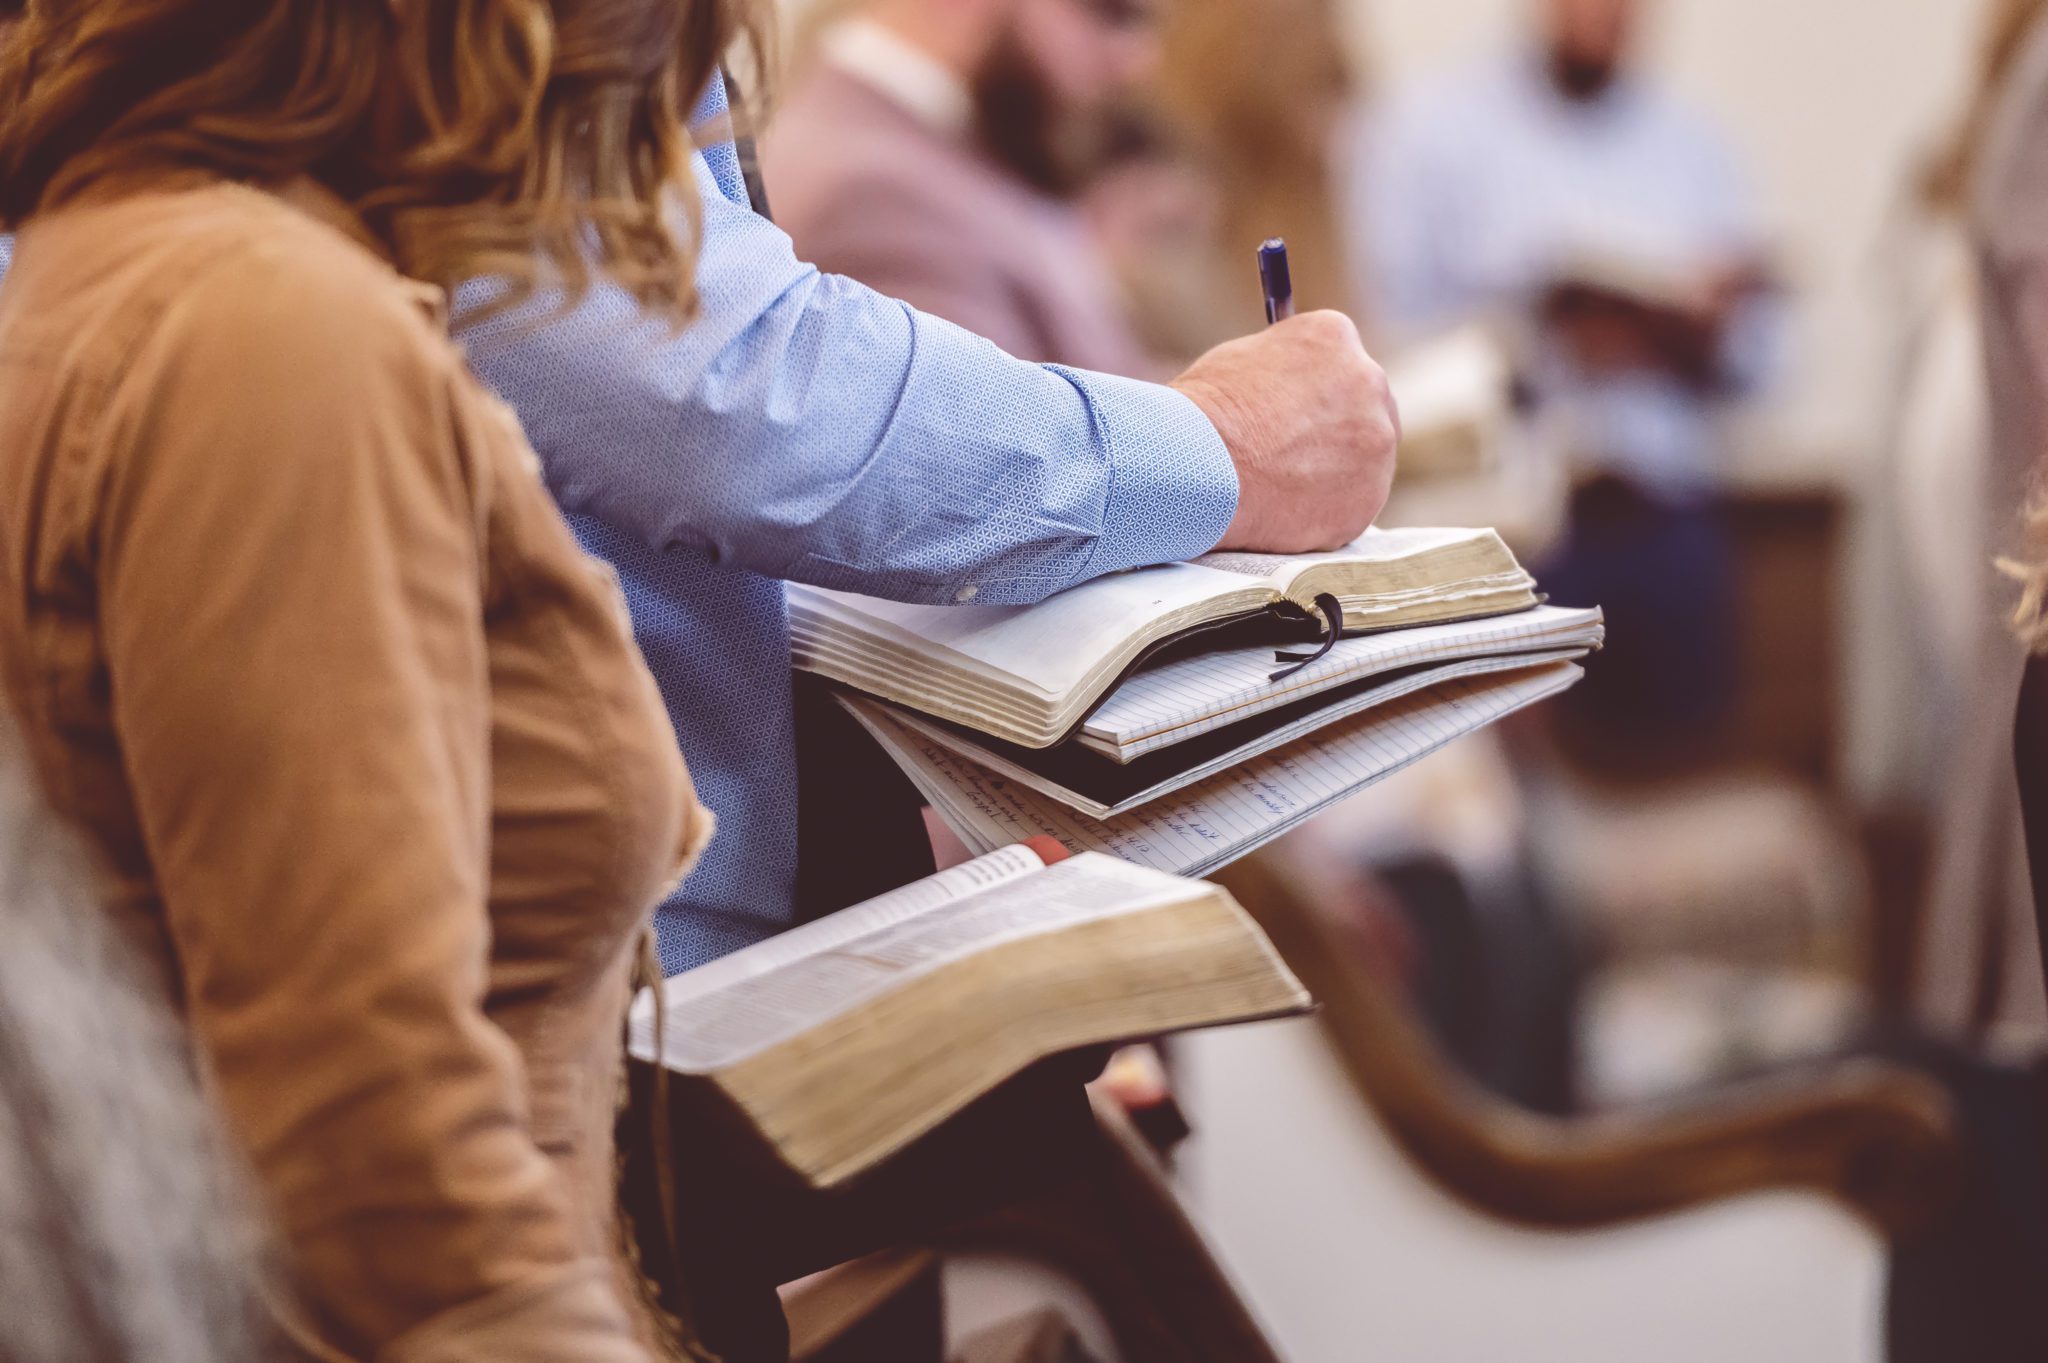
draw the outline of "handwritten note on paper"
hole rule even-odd
[[[910,709],[894,708],[891,718],[999,777],[1013,778],[1095,820],[1110,819],[1289,744],[1325,726],[1340,724],[1363,711],[1383,706],[1414,693],[1432,691],[1452,679],[1532,669],[1554,661],[1574,661],[1586,655],[1583,647],[1533,652],[1495,653],[1403,669],[1378,677],[1368,677],[1320,706],[1245,733],[1222,732],[1229,746],[1168,749],[1166,767],[1155,763],[1146,779],[1126,785],[1103,784],[1108,769],[1075,769],[1066,777],[978,741],[975,736],[941,728]],[[1170,765],[1175,751],[1182,755],[1178,765]]]
[[[1093,850],[1180,875],[1203,875],[1260,847],[1322,809],[1461,737],[1574,685],[1583,672],[1573,663],[1558,663],[1514,673],[1452,681],[1338,723],[1106,822],[1088,818],[957,755],[895,720],[884,706],[858,700],[849,708],[894,757],[955,832],[978,853],[1033,836],[1050,835],[1074,851]]]

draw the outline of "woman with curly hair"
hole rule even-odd
[[[0,52],[0,228],[17,232],[0,327],[0,680],[43,791],[98,855],[102,911],[145,952],[282,1235],[301,1301],[278,1312],[310,1354],[398,1363],[639,1363],[666,1346],[621,1244],[612,1144],[624,1011],[653,905],[709,837],[655,688],[634,647],[614,585],[575,547],[513,417],[476,383],[447,333],[444,288],[477,277],[499,280],[499,301],[608,279],[678,326],[692,307],[690,238],[667,217],[689,146],[686,115],[741,21],[729,0],[32,0]]]

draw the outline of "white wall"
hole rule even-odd
[[[1793,280],[1802,292],[1797,361],[1783,422],[1788,442],[1804,454],[1851,458],[1866,445],[1883,403],[1883,317],[1876,305],[1877,246],[1907,165],[1945,125],[1966,82],[1984,0],[1656,0],[1652,60],[1681,92],[1718,115],[1747,154]],[[1363,66],[1386,85],[1397,85],[1489,49],[1516,33],[1534,0],[1350,0],[1353,35]]]

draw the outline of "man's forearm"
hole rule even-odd
[[[1196,404],[1168,388],[1020,362],[971,334],[796,261],[785,237],[767,222],[707,191],[700,277],[703,314],[678,336],[634,323],[624,296],[597,292],[571,313],[548,320],[543,309],[491,323],[469,338],[477,369],[518,409],[564,508],[597,516],[659,547],[694,552],[769,575],[915,601],[1029,602],[1098,573],[1203,553],[1220,539],[1236,511],[1238,486],[1229,451]]]

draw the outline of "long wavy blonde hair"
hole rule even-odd
[[[2012,627],[2031,654],[2048,654],[2048,503],[2037,495],[2026,514],[2025,545],[2026,560],[2002,557],[1995,563],[2000,572],[2021,584],[2021,595],[2012,617]]]
[[[448,287],[476,277],[502,281],[498,305],[511,306],[541,287],[560,287],[572,299],[600,274],[628,289],[648,310],[680,320],[693,310],[694,195],[672,193],[691,147],[688,118],[721,58],[735,45],[767,46],[772,8],[762,0],[28,0],[23,20],[0,46],[0,224],[16,225],[110,175],[138,168],[191,169],[264,185],[310,175],[349,201],[407,274]]]

